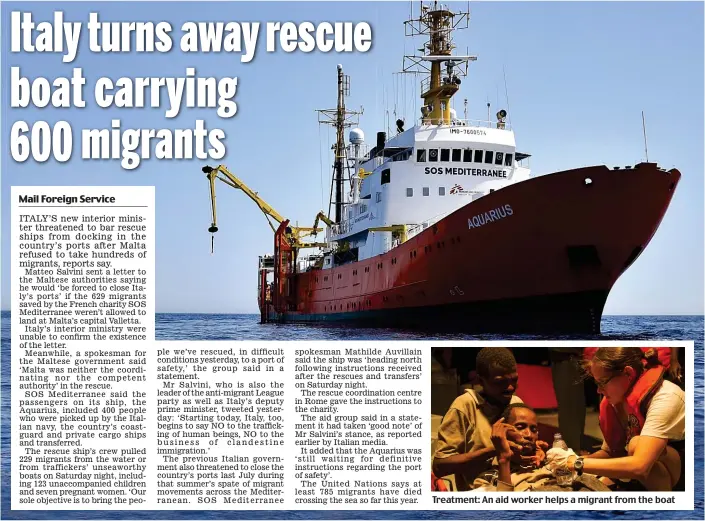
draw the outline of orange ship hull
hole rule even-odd
[[[423,328],[438,331],[466,331],[599,333],[603,306],[614,283],[647,246],[664,216],[681,175],[677,170],[664,171],[652,163],[641,163],[632,169],[612,170],[600,165],[537,177],[493,192],[459,209],[386,254],[326,270],[313,270],[288,276],[289,297],[281,296],[278,307],[260,300],[263,321],[286,322],[350,322],[362,325]]]

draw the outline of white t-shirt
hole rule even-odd
[[[664,381],[659,390],[654,394],[646,414],[645,422],[640,435],[670,440],[679,441],[685,439],[685,393],[681,388],[669,381]],[[602,446],[603,450],[610,451],[605,441]]]
[[[664,381],[662,386],[653,397],[647,411],[645,422],[640,435],[679,441],[685,439],[685,393],[681,388],[669,381]]]

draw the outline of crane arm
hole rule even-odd
[[[215,167],[206,166],[201,169],[207,176],[210,186],[212,217],[212,224],[208,231],[212,233],[218,232],[216,212],[216,198],[215,181],[219,180],[231,187],[241,190],[257,205],[264,214],[272,230],[276,233],[278,226],[286,220],[277,211],[241,180],[233,174],[223,165]],[[322,230],[314,226],[313,228],[297,227],[292,226],[287,228],[286,240],[295,248],[325,247],[326,243],[304,243],[302,239],[313,235]],[[323,216],[326,222],[332,224],[328,218]]]
[[[395,232],[399,233],[400,237],[400,242],[403,243],[407,241],[407,225],[391,225],[390,226],[372,227],[367,229],[370,231],[386,231]]]
[[[320,211],[316,216],[312,229],[314,230],[311,234],[315,236],[317,234],[319,221],[323,221],[327,225],[330,227],[335,224],[332,220],[325,215],[323,211]]]
[[[214,168],[209,166],[203,167],[203,171],[207,176],[209,180],[210,186],[212,213],[212,225],[208,230],[213,233],[218,230],[216,218],[216,207],[215,184],[216,179],[217,179],[232,187],[243,191],[260,209],[265,215],[272,230],[277,231],[270,218],[274,220],[278,225],[285,220],[274,208],[261,198],[257,193],[252,190],[241,180],[234,175],[223,165],[220,165]]]

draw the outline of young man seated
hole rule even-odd
[[[491,438],[496,452],[496,463],[491,470],[483,473],[474,480],[473,487],[488,491],[506,492],[511,491],[566,491],[575,490],[598,491],[608,491],[609,489],[592,475],[583,474],[579,480],[575,479],[572,486],[559,486],[551,471],[544,466],[548,444],[538,439],[538,424],[535,412],[527,404],[517,403],[507,407],[502,418],[493,425]],[[507,433],[511,433],[510,438],[520,435],[524,440],[520,446],[508,438]]]
[[[486,347],[480,350],[476,358],[476,369],[482,385],[481,392],[470,389],[454,400],[444,417],[438,430],[438,443],[433,463],[433,473],[440,478],[454,473],[457,491],[465,491],[470,489],[475,478],[481,473],[491,468],[496,452],[491,440],[492,426],[501,416],[506,407],[511,403],[520,403],[521,399],[514,394],[518,384],[516,361],[511,351],[503,347]],[[511,441],[518,443],[523,441],[514,429],[507,434]]]

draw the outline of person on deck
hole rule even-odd
[[[434,456],[433,469],[434,474],[439,477],[455,474],[456,489],[460,491],[469,490],[470,486],[477,475],[490,468],[497,453],[491,439],[493,426],[510,403],[522,403],[521,399],[514,395],[518,384],[516,360],[509,349],[501,347],[486,347],[479,351],[476,360],[476,369],[482,385],[480,393],[470,389],[454,400],[443,419],[438,432],[438,445]],[[523,439],[517,430],[506,433],[514,451],[521,452]]]
[[[685,394],[678,386],[664,379],[666,369],[661,365],[656,349],[649,349],[644,352],[640,347],[604,347],[597,349],[591,359],[586,362],[586,370],[594,379],[603,398],[600,404],[600,426],[604,439],[602,449],[583,458],[570,451],[552,449],[547,452],[547,464],[554,469],[565,468],[578,473],[587,472],[617,480],[635,480],[643,488],[650,491],[684,490],[683,458],[685,431]]]

